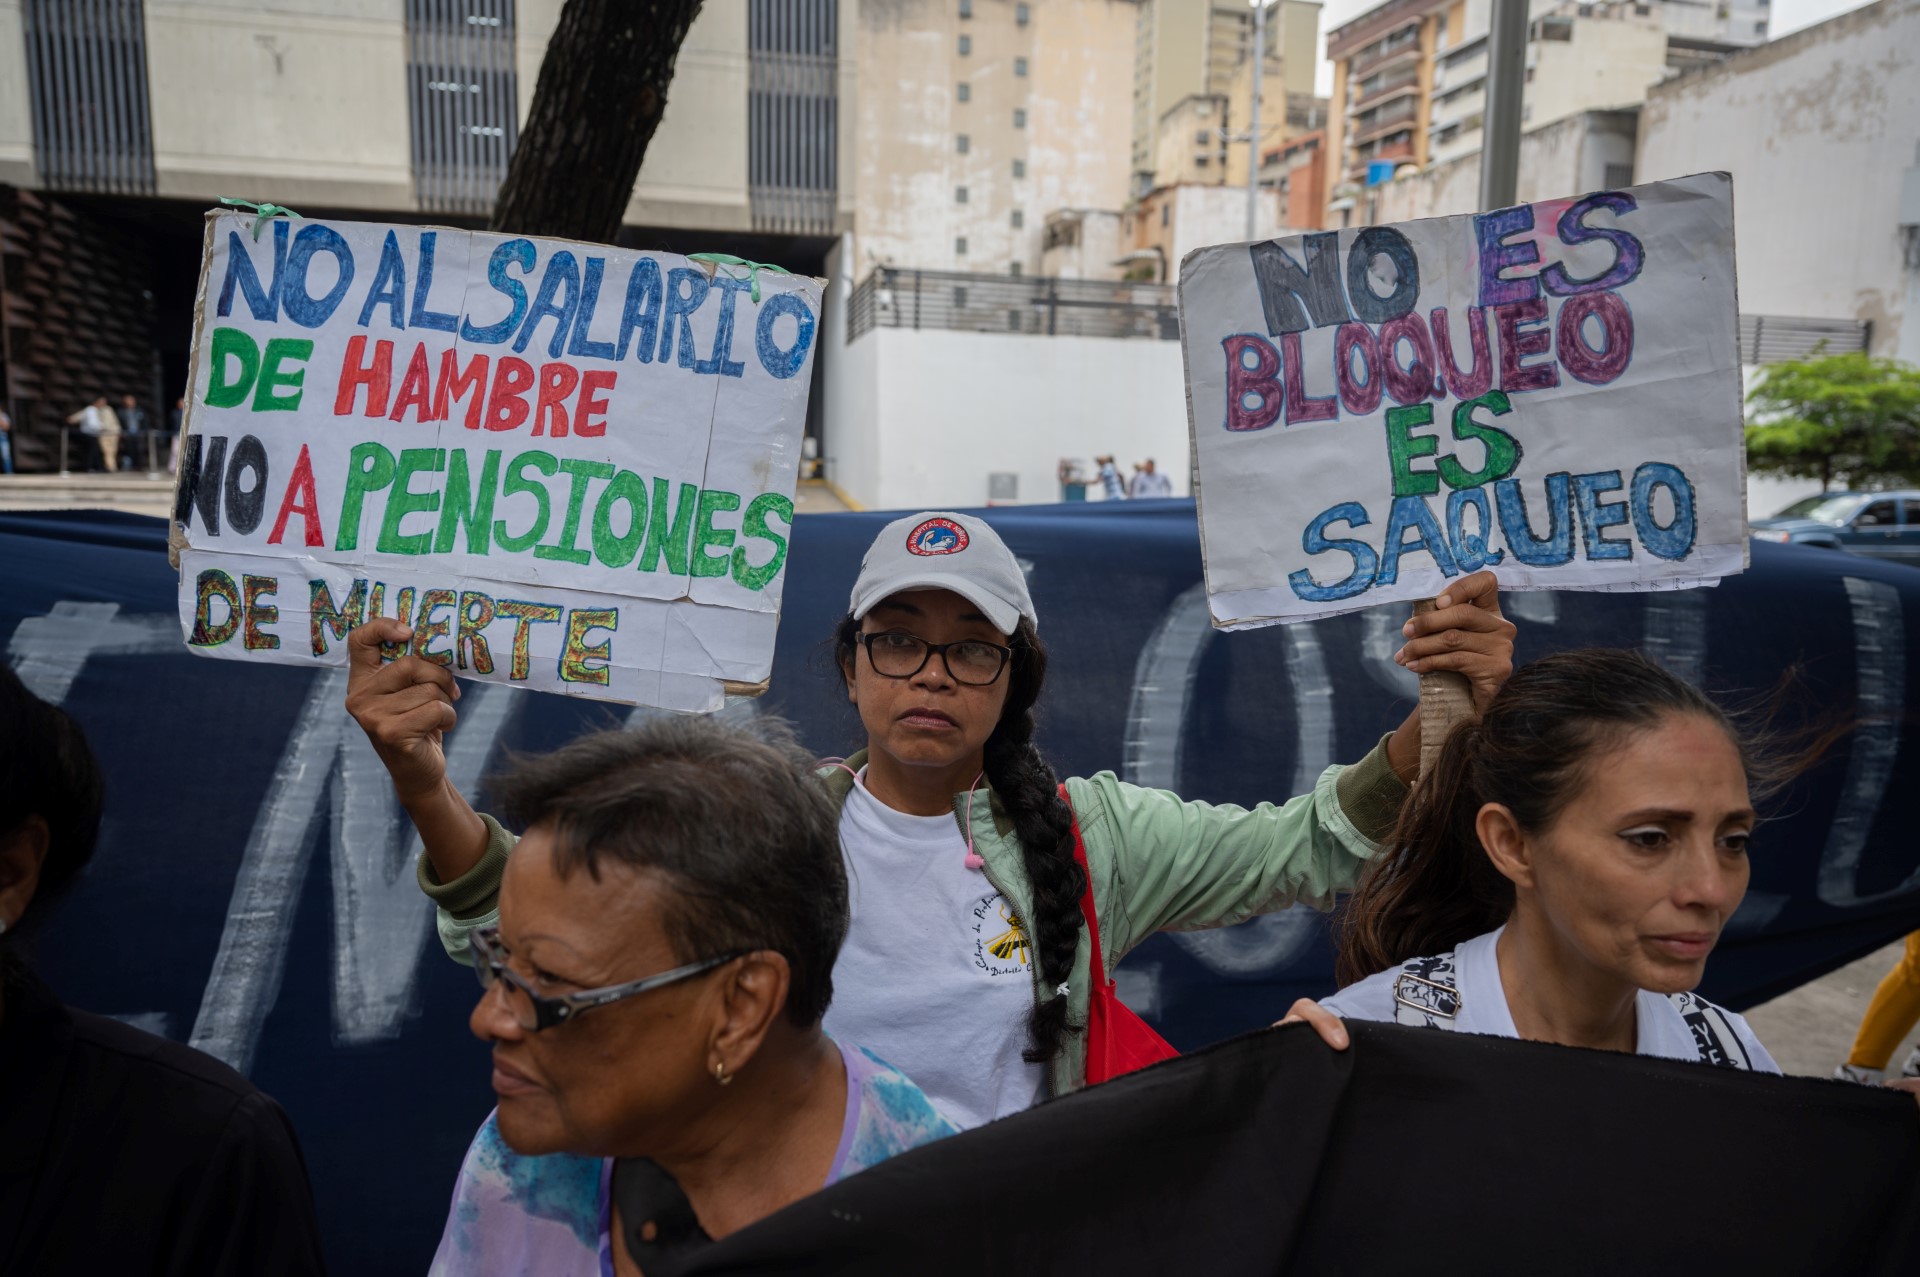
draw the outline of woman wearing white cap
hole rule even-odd
[[[867,733],[866,749],[820,773],[840,808],[840,836],[852,886],[852,925],[834,973],[836,996],[824,1024],[831,1035],[869,1047],[914,1080],[957,1125],[973,1126],[1083,1085],[1093,956],[1081,904],[1089,881],[1104,970],[1157,930],[1221,927],[1301,901],[1323,909],[1352,884],[1396,818],[1418,764],[1418,711],[1355,766],[1328,768],[1312,793],[1251,809],[1193,802],[1101,775],[1059,783],[1031,738],[1048,660],[1023,572],[989,525],[963,513],[925,512],[889,523],[868,551],[834,644],[847,691]],[[373,739],[424,842],[420,882],[440,907],[440,933],[451,954],[463,956],[468,932],[492,924],[500,875],[515,839],[446,785],[438,734],[453,725],[453,679],[442,666],[409,656],[387,665],[355,662],[347,705]],[[1500,615],[1493,575],[1480,572],[1452,585],[1433,611],[1411,619],[1398,661],[1411,670],[1452,669],[1466,676],[1482,705],[1511,673],[1513,626]],[[352,636],[360,645],[406,637],[404,627],[389,620],[369,622]],[[1344,1032],[1326,1016],[1321,1031],[1342,1046]]]

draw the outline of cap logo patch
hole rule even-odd
[[[934,518],[919,524],[908,535],[906,544],[909,551],[915,555],[926,556],[951,554],[964,550],[970,542],[966,530],[955,521],[944,518]]]

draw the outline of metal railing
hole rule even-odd
[[[1757,365],[1819,356],[1866,352],[1871,343],[1871,324],[1866,321],[1740,314],[1739,319],[1739,339],[1742,364]]]
[[[997,333],[1175,340],[1180,334],[1174,287],[1164,284],[910,270],[881,267],[853,288],[846,322],[848,342],[875,328],[937,329]]]

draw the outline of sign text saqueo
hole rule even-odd
[[[1707,175],[1463,216],[1200,249],[1183,261],[1179,292],[1208,589],[1215,624],[1230,628],[1309,618],[1436,594],[1456,575],[1494,566],[1505,588],[1650,589],[1706,584],[1746,566],[1744,471],[1731,182],[1726,174]]]
[[[756,690],[769,677],[793,508],[793,492],[821,301],[818,281],[591,245],[442,229],[279,219],[251,234],[252,216],[209,214],[175,517],[182,629],[194,651],[238,659],[341,664],[348,630],[371,616],[399,617],[414,628],[413,650],[464,675],[574,694],[681,709],[714,708],[726,689]]]

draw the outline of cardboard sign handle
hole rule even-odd
[[[1421,714],[1421,739],[1419,773],[1423,777],[1437,759],[1440,750],[1454,726],[1473,717],[1475,713],[1468,681],[1464,675],[1454,671],[1439,670],[1419,674],[1419,703]],[[1429,597],[1414,602],[1415,615],[1435,610],[1435,598]]]

